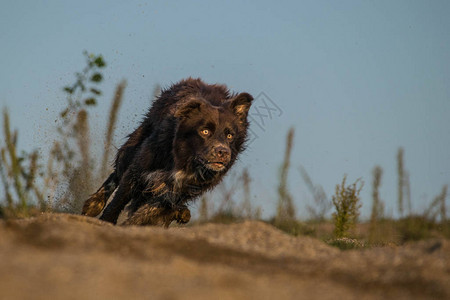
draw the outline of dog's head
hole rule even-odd
[[[175,135],[173,147],[175,164],[177,170],[194,171],[199,168],[214,174],[221,173],[225,173],[232,165],[236,159],[237,155],[242,151],[247,134],[248,123],[247,117],[253,98],[249,93],[242,93],[235,96],[229,97],[220,101],[212,101],[200,95],[196,95],[192,96],[181,105],[176,111],[175,116],[179,121]]]

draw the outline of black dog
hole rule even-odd
[[[168,225],[175,220],[181,224],[190,221],[190,212],[185,205],[187,201],[192,200],[218,184],[236,160],[238,154],[243,150],[248,128],[247,116],[253,97],[247,93],[232,95],[224,85],[209,85],[198,79],[189,78],[171,86],[156,99],[140,126],[130,135],[126,143],[118,150],[113,172],[96,193],[85,202],[82,214],[92,216],[100,214],[112,193],[116,190],[114,197],[99,219],[116,223],[119,215],[128,203],[128,218],[124,224],[147,225]]]

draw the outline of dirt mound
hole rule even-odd
[[[266,224],[259,222],[247,222],[229,225],[210,224],[183,228],[125,227],[112,226],[92,218],[60,214],[45,214],[39,217],[0,223],[0,289],[3,299],[104,299],[108,298],[189,299],[306,299],[317,298],[344,299],[361,298],[450,298],[450,243],[446,240],[431,240],[393,248],[341,251],[309,237],[291,237]]]

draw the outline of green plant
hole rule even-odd
[[[101,55],[88,54],[85,50],[86,67],[81,72],[77,72],[74,84],[64,87],[64,91],[67,97],[67,106],[60,112],[61,123],[56,127],[60,137],[54,142],[49,159],[52,163],[47,172],[57,174],[53,184],[59,193],[57,201],[51,200],[52,205],[59,210],[74,212],[79,212],[83,202],[88,195],[95,183],[92,164],[89,117],[88,110],[97,104],[97,97],[103,94],[98,85],[103,81],[103,76],[100,70],[106,66],[106,64]]]
[[[359,210],[361,206],[359,194],[363,186],[363,182],[359,179],[354,183],[346,187],[346,177],[345,175],[340,185],[336,185],[335,195],[332,198],[333,206],[334,204],[336,210],[333,214],[333,219],[335,227],[334,234],[336,238],[346,237],[349,235],[349,231],[354,227],[357,221],[359,214]]]
[[[0,161],[0,177],[4,189],[6,204],[0,204],[2,216],[21,217],[29,216],[36,208],[46,210],[46,204],[44,198],[43,193],[36,183],[42,176],[38,162],[39,156],[36,150],[30,153],[24,151],[19,155],[17,151],[18,134],[16,130],[12,131],[10,127],[9,112],[5,108],[3,111],[4,146],[3,144],[0,149],[1,154]]]

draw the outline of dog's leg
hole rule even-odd
[[[108,178],[99,189],[96,193],[92,194],[85,202],[82,209],[82,215],[86,215],[89,216],[94,217],[100,214],[106,204],[108,199],[117,187],[117,181],[116,174],[114,171]]]
[[[131,215],[122,225],[156,225],[163,226],[167,228],[172,222],[172,221],[176,221],[183,224],[189,222],[190,218],[190,213],[189,209],[185,206],[183,206],[178,209],[174,209],[162,207],[155,206],[150,204],[144,204]]]
[[[190,210],[184,205],[183,206],[176,210],[175,209],[174,216],[173,215],[175,221],[176,220],[178,224],[185,224],[189,222],[191,218]]]
[[[130,200],[133,188],[133,185],[127,181],[125,175],[118,187],[117,191],[112,200],[105,209],[100,219],[106,221],[116,224],[118,218],[121,212]]]
[[[167,208],[154,206],[149,204],[144,204],[135,211],[122,225],[163,225],[167,227],[172,221],[168,212]]]

